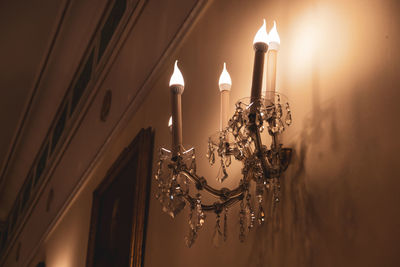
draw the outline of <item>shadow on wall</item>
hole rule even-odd
[[[314,68],[312,95],[312,111],[304,120],[301,132],[296,142],[297,146],[291,144],[287,145],[295,148],[291,164],[281,180],[281,201],[274,210],[272,196],[267,196],[267,205],[272,214],[266,221],[266,225],[256,228],[258,238],[254,239],[249,260],[251,266],[343,266],[350,252],[354,250],[357,223],[355,213],[356,205],[352,197],[352,187],[349,183],[350,165],[344,165],[336,166],[335,171],[327,175],[330,165],[325,171],[323,167],[315,168],[317,165],[329,163],[334,157],[336,153],[341,153],[341,146],[338,133],[335,102],[332,100],[320,106],[319,95],[318,66]]]
[[[304,118],[301,128],[301,132],[293,144],[287,145],[295,148],[291,164],[282,178],[282,198],[272,217],[268,218],[264,227],[257,227],[257,238],[253,240],[249,261],[252,266],[400,266],[396,250],[400,234],[398,227],[400,220],[398,211],[399,195],[399,168],[396,160],[399,146],[398,135],[400,131],[396,114],[400,114],[400,106],[394,101],[400,97],[397,78],[387,71],[379,72],[359,80],[349,86],[342,96],[324,101],[320,104],[317,65],[314,70],[313,87],[310,91],[312,100],[312,109],[310,114]],[[382,88],[388,89],[383,93]]]

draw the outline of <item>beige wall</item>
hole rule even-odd
[[[233,208],[228,217],[228,242],[220,248],[213,248],[211,242],[215,221],[214,214],[208,214],[206,222],[191,250],[185,247],[184,237],[188,230],[186,211],[173,220],[161,211],[161,207],[154,197],[155,184],[153,180],[145,254],[145,266],[399,266],[398,248],[400,217],[398,213],[400,176],[397,160],[399,126],[398,113],[400,61],[398,49],[399,45],[400,5],[399,1],[359,0],[236,1],[216,0],[209,7],[161,74],[153,89],[117,141],[110,145],[74,202],[44,243],[42,250],[48,267],[84,266],[89,225],[92,193],[118,155],[142,127],[153,127],[156,133],[155,148],[171,146],[167,125],[169,114],[169,92],[167,86],[174,58],[179,59],[186,86],[183,98],[183,135],[185,147],[196,146],[199,173],[207,177],[212,185],[219,186],[214,180],[218,168],[210,169],[205,156],[207,137],[219,128],[219,94],[217,82],[224,60],[233,80],[231,99],[235,100],[249,95],[253,60],[252,40],[264,16],[270,29],[273,20],[277,20],[281,41],[281,49],[279,53],[277,85],[279,91],[288,96],[292,105],[294,123],[285,134],[284,144],[295,148],[295,155],[292,163],[283,179],[283,197],[276,220],[251,232],[245,244],[238,241],[238,208]],[[239,180],[239,171],[230,177],[227,186],[233,187]],[[213,199],[204,196],[205,201]]]

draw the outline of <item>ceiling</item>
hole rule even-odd
[[[0,222],[5,220],[26,177],[51,124],[68,87],[102,14],[106,1],[98,0],[77,1],[73,0],[60,0],[22,1],[0,0],[0,32],[1,36],[0,49],[0,121],[1,125],[0,152]]]
[[[1,38],[0,47],[0,106],[1,110],[0,115],[1,128],[0,149],[0,166],[4,166],[25,110],[33,92],[37,79],[42,67],[57,24],[60,10],[64,6],[64,1],[45,0],[39,1],[13,1],[9,0],[0,2],[0,34]]]

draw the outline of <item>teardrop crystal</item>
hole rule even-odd
[[[292,121],[291,111],[288,111],[286,115],[285,122],[288,126],[291,125]]]
[[[215,156],[214,151],[211,155],[210,161],[212,165],[213,164],[215,163]]]
[[[218,216],[215,228],[213,237],[212,242],[215,247],[220,247],[222,244],[224,240],[224,238],[220,228],[219,218]]]
[[[278,119],[279,118],[281,118],[282,114],[282,107],[280,103],[278,103],[277,106],[277,111],[276,111]]]

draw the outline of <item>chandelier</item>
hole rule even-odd
[[[187,204],[189,208],[189,231],[185,238],[187,247],[191,247],[195,241],[199,231],[205,221],[207,212],[212,212],[216,214],[216,223],[213,238],[213,244],[218,247],[227,237],[227,213],[229,208],[236,204],[240,205],[239,216],[239,241],[244,242],[247,232],[257,224],[262,225],[266,220],[266,214],[263,207],[265,196],[269,204],[268,212],[272,212],[280,200],[280,176],[287,168],[290,161],[292,149],[283,147],[279,140],[280,135],[292,122],[290,106],[285,97],[275,91],[277,53],[280,45],[280,41],[275,22],[271,31],[267,34],[265,21],[255,36],[253,44],[255,53],[251,92],[250,98],[246,98],[238,101],[235,106],[235,111],[232,117],[228,117],[229,95],[232,82],[225,63],[219,81],[219,86],[221,94],[221,130],[209,138],[207,156],[211,165],[218,161],[221,166],[222,174],[218,179],[222,184],[228,177],[227,169],[231,164],[233,159],[242,162],[242,176],[237,187],[233,189],[224,188],[216,189],[207,184],[207,179],[197,174],[195,148],[185,150],[182,145],[182,123],[181,96],[184,90],[184,80],[176,61],[169,85],[171,93],[171,106],[172,116],[169,123],[172,133],[172,150],[160,148],[159,159],[155,176],[158,186],[156,197],[161,203],[163,211],[174,218]],[[263,97],[262,93],[262,84],[265,53],[267,56],[267,89]],[[215,197],[215,202],[207,204],[203,202],[201,194],[204,190]],[[262,144],[262,138],[270,140],[270,147]],[[221,214],[223,214],[223,227],[221,227]]]

